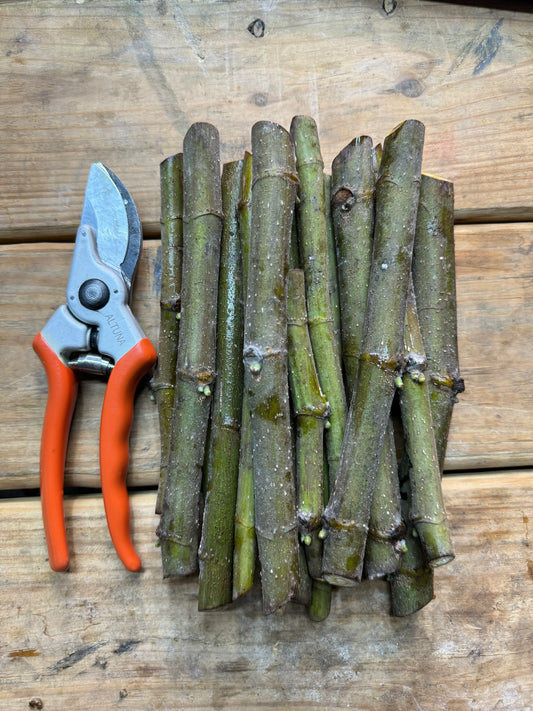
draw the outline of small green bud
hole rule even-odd
[[[324,528],[320,530],[318,534],[318,538],[321,540],[323,540],[325,539],[327,534],[325,529]]]
[[[310,535],[308,534],[301,537],[302,543],[303,543],[307,546],[309,546],[311,544],[312,540]]]
[[[408,550],[406,542],[404,539],[402,539],[397,541],[394,545],[394,548],[397,553],[404,553]]]
[[[425,382],[425,377],[423,373],[419,370],[412,370],[410,374],[413,381],[416,382],[421,383]]]
[[[260,372],[262,367],[261,362],[258,360],[251,360],[248,365],[250,372],[256,374]]]
[[[396,377],[394,382],[396,387],[396,388],[400,389],[403,388],[403,381],[400,375],[397,377]]]

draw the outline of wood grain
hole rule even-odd
[[[111,548],[100,497],[85,496],[67,501],[67,529],[72,551],[72,571],[63,575],[51,572],[46,561],[39,506],[35,498],[0,502],[0,603],[2,638],[0,645],[0,708],[27,710],[30,698],[40,697],[44,710],[65,711],[75,708],[194,711],[222,708],[234,711],[312,709],[374,711],[480,711],[532,709],[533,619],[531,557],[531,489],[533,470],[490,475],[446,477],[444,489],[457,551],[457,560],[436,572],[436,598],[418,614],[404,619],[390,618],[387,584],[365,582],[356,588],[335,591],[330,618],[322,623],[310,623],[303,608],[291,604],[284,614],[263,618],[258,590],[234,605],[211,613],[197,611],[197,578],[175,583],[161,580],[160,553],[155,547],[154,493],[133,496],[134,534],[145,568],[139,576],[125,572]]]
[[[533,302],[533,224],[457,226],[455,230],[460,365],[465,379],[466,389],[454,411],[446,464],[447,469],[509,467],[533,464],[533,388],[530,384],[533,365],[531,306]]]
[[[446,466],[448,470],[533,466],[533,382],[529,374],[533,371],[532,331],[530,305],[533,301],[533,226],[524,223],[508,225],[456,226],[456,248],[460,361],[467,388],[454,412]],[[38,486],[38,465],[41,428],[47,393],[46,377],[38,359],[31,349],[31,341],[64,298],[72,251],[70,244],[21,245],[0,246],[0,331],[2,335],[0,370],[4,375],[0,383],[0,440],[2,444],[2,465],[0,473],[0,490]],[[105,383],[97,378],[83,379],[69,444],[66,471],[66,485],[99,486],[98,441],[99,420]],[[129,482],[132,487],[156,483],[159,452],[157,412],[145,381],[137,399],[131,438],[131,461]],[[159,241],[146,240],[134,293],[133,309],[142,327],[154,343],[158,342]]]
[[[90,163],[99,159],[120,175],[136,201],[147,232],[156,233],[159,219],[158,164],[165,157],[180,150],[183,136],[192,121],[209,120],[220,129],[223,161],[238,158],[249,145],[252,123],[267,118],[288,126],[293,115],[307,112],[317,120],[326,164],[354,136],[365,133],[380,141],[399,121],[412,116],[426,123],[425,170],[455,181],[457,219],[482,221],[530,219],[533,215],[531,179],[533,164],[533,124],[531,117],[532,20],[530,14],[403,0],[389,17],[376,0],[304,3],[300,0],[251,4],[244,0],[209,2],[158,0],[118,3],[107,0],[71,3],[47,1],[0,4],[0,71],[2,82],[0,121],[0,239],[10,240],[74,234]],[[256,18],[264,23],[264,36],[256,37],[247,29]]]

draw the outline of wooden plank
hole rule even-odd
[[[533,301],[533,282],[531,278],[533,263],[533,224],[512,225],[456,226],[456,236],[459,348],[461,368],[465,379],[466,390],[454,412],[445,468],[451,469],[519,466],[533,464],[533,388],[530,375],[533,366],[531,305]]]
[[[4,160],[0,177],[0,237],[5,240],[74,234],[90,162],[98,159],[110,166],[127,185],[138,205],[145,228],[155,234],[158,223],[158,163],[165,157],[180,150],[184,132],[194,120],[209,120],[220,128],[223,160],[238,158],[250,144],[250,128],[256,120],[268,118],[287,125],[294,114],[309,113],[318,120],[326,164],[355,135],[366,133],[378,141],[402,119],[415,116],[427,125],[424,167],[457,183],[457,219],[483,221],[532,219],[533,127],[531,119],[531,14],[403,0],[389,17],[375,0],[304,3],[300,0],[270,3],[185,1],[178,4],[157,0],[116,4],[111,0],[71,3],[34,0],[22,3],[0,3],[0,68],[3,92],[0,101],[0,152]],[[247,29],[255,18],[264,22],[264,36],[256,37]]]
[[[533,465],[533,382],[529,374],[533,371],[531,304],[533,300],[532,270],[533,266],[533,227],[526,224],[476,226],[463,225],[456,228],[456,248],[460,361],[467,388],[454,412],[446,469],[471,469]],[[31,347],[31,341],[64,298],[72,251],[69,244],[0,246],[0,327],[2,335],[0,370],[4,374],[0,384],[0,441],[4,442],[0,471],[0,488],[38,487],[39,442],[47,393],[46,376]],[[66,470],[66,485],[99,486],[98,428],[105,383],[94,377],[83,380],[69,445]],[[145,386],[137,399],[131,442],[130,486],[156,484],[159,453],[157,410]],[[159,242],[149,239],[145,245],[134,295],[134,311],[147,335],[156,343],[158,339]]]
[[[100,498],[83,497],[67,502],[67,528],[72,550],[72,571],[66,574],[51,573],[47,566],[37,500],[0,501],[0,537],[5,543],[0,552],[0,614],[3,621],[0,648],[0,707],[26,710],[32,697],[41,699],[43,709],[58,711],[76,708],[201,711],[218,708],[246,711],[255,708],[288,711],[308,709],[375,711],[380,710],[475,711],[533,709],[533,617],[530,533],[533,470],[491,475],[446,477],[445,492],[457,553],[456,561],[436,571],[436,598],[418,614],[401,620],[390,617],[387,584],[364,582],[359,587],[335,591],[330,618],[322,623],[310,623],[303,608],[293,604],[282,614],[263,618],[258,592],[223,610],[198,613],[196,578],[175,582],[161,580],[160,555],[154,544],[153,494],[134,495],[134,536],[146,567],[140,575],[126,573],[115,556],[108,538]]]

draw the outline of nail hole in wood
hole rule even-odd
[[[265,26],[264,22],[260,19],[256,19],[248,25],[248,30],[254,37],[258,38],[262,38],[265,33]]]
[[[392,15],[395,11],[397,7],[397,0],[383,0],[382,8],[383,8],[384,13],[388,16]]]

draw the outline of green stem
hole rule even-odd
[[[321,537],[321,516],[328,494],[327,461],[324,450],[324,425],[330,408],[320,387],[308,329],[308,320],[305,299],[305,276],[303,270],[291,268],[288,274],[288,335],[289,381],[295,419],[295,448],[298,516],[300,537],[304,547],[308,570],[312,580],[308,610],[311,620],[323,620],[328,616],[331,604],[331,585],[320,580],[322,573],[323,541]],[[294,254],[294,239],[291,245]]]
[[[256,562],[256,543],[254,493],[251,424],[248,397],[244,391],[241,427],[241,437],[239,455],[239,464],[237,497],[235,513],[235,522],[233,564],[233,600],[237,599],[248,592],[253,587]]]
[[[356,380],[364,331],[364,322],[367,302],[372,254],[374,223],[375,178],[372,140],[366,136],[361,136],[349,143],[335,158],[332,164],[332,212],[338,256],[338,272],[340,289],[342,354],[347,390],[349,397],[353,391]]]
[[[304,545],[310,575],[314,578],[321,578],[322,542],[318,536],[322,523],[321,519],[324,503],[323,478],[323,450],[324,424],[329,411],[328,404],[320,387],[307,326],[307,313],[305,303],[305,280],[303,270],[293,269],[288,271],[287,286],[288,347],[289,381],[296,432],[295,450],[296,466],[297,511],[300,537]]]
[[[165,159],[160,165],[161,219],[161,280],[160,303],[160,325],[158,362],[154,377],[154,388],[159,414],[161,449],[160,475],[156,503],[156,514],[161,512],[171,435],[171,427],[174,402],[176,361],[179,335],[179,320],[183,242],[183,157],[181,153]]]
[[[310,575],[307,564],[306,556],[302,544],[298,548],[298,561],[299,563],[297,585],[291,599],[294,603],[305,605],[307,608],[311,603],[313,587],[313,581]]]
[[[432,568],[453,561],[454,554],[448,527],[441,486],[441,478],[430,407],[428,386],[424,371],[426,367],[426,360],[419,327],[414,292],[411,285],[408,298],[405,327],[405,352],[406,370],[403,380],[403,386],[400,390],[400,401],[403,429],[404,427],[406,453],[409,458],[410,511],[409,516],[415,527],[428,563]]]
[[[312,587],[311,600],[308,607],[308,612],[310,619],[317,622],[325,620],[329,615],[331,607],[331,600],[332,592],[330,584],[322,580],[312,580]]]
[[[406,525],[403,520],[401,501],[398,463],[395,440],[395,423],[392,413],[387,428],[378,471],[370,515],[369,528],[365,551],[364,574],[370,579],[389,576],[397,571],[405,548]],[[383,151],[383,146],[379,143],[373,148],[372,155],[374,174],[378,179]]]
[[[327,242],[328,266],[328,277],[329,289],[335,334],[336,338],[336,348],[338,353],[342,355],[341,324],[341,317],[340,296],[338,275],[337,256],[331,201],[331,185],[332,179],[330,175],[324,173],[324,190]]]
[[[406,533],[404,541],[404,548],[398,569],[389,577],[391,596],[391,612],[393,616],[405,616],[415,613],[430,602],[434,596],[434,570],[428,563],[413,522],[410,517],[412,496],[409,477],[410,463],[405,447],[405,436],[403,433],[403,449],[399,469],[402,516],[406,526]]]
[[[383,147],[381,143],[379,143],[374,146],[373,151],[373,161],[375,174],[378,175],[382,157],[383,151]]]
[[[389,419],[382,450],[371,507],[364,561],[364,575],[370,579],[384,577],[397,571],[404,546],[405,525],[402,520],[401,504],[397,460],[392,419]]]
[[[206,437],[211,404],[211,392],[215,377],[217,298],[222,213],[220,175],[219,138],[216,128],[207,123],[196,123],[190,127],[184,139],[183,149],[184,191],[183,263],[180,335],[177,360],[175,401],[170,451],[161,518],[158,533],[161,540],[163,576],[185,575],[196,571],[199,533],[199,506]]]
[[[247,389],[243,389],[243,395],[237,497],[235,515],[235,536],[233,560],[233,599],[236,599],[252,589],[256,564],[256,541],[254,519],[253,469],[250,413]],[[251,223],[252,156],[249,152],[245,152],[243,163],[241,193],[239,208],[239,228],[242,253],[243,285],[243,294],[246,295]]]
[[[289,261],[288,263],[289,269],[297,269],[301,268],[301,262],[299,253],[298,236],[297,223],[296,216],[296,212],[295,212],[291,229],[291,237],[289,251]]]
[[[330,485],[333,484],[340,456],[346,421],[347,409],[340,354],[338,350],[330,294],[329,279],[327,233],[323,167],[316,124],[312,118],[304,116],[294,116],[291,125],[291,133],[294,139],[299,183],[299,200],[297,211],[300,254],[305,275],[309,331],[320,384],[330,406],[329,426],[326,431],[326,445]]]
[[[428,386],[439,468],[442,474],[452,409],[458,393],[465,389],[459,374],[457,338],[454,238],[453,183],[422,174],[412,268],[420,329],[428,363]],[[406,552],[403,556],[400,570],[391,580],[392,615],[405,615],[414,613],[434,598],[433,569],[427,564],[419,538],[413,535],[414,526],[409,520],[411,494],[409,486],[407,457],[402,485],[404,517],[407,522]]]
[[[443,469],[449,428],[453,409],[458,394],[464,391],[464,383],[459,373],[454,244],[454,205],[453,186],[451,182],[423,174],[413,257],[413,277],[421,335],[428,362],[430,398],[440,468]]]
[[[341,286],[342,348],[347,393],[349,398],[353,397],[364,331],[364,324],[368,294],[373,243],[375,191],[375,178],[381,157],[380,151],[373,148],[372,140],[366,136],[360,136],[349,143],[335,158],[332,165],[333,184],[332,207],[338,255],[339,282]],[[396,541],[402,531],[396,455],[394,450],[392,424],[388,424],[386,440],[377,475],[375,492],[370,513],[369,535],[365,552],[365,575],[371,578],[384,576],[394,571],[399,561],[399,549]]]
[[[207,465],[207,481],[201,540],[199,550],[199,610],[209,609],[229,603],[232,599],[232,562],[234,543],[234,519],[237,493],[243,382],[242,350],[243,346],[243,291],[241,246],[238,225],[238,208],[241,189],[242,161],[224,164],[222,175],[222,205],[224,220],[220,251],[220,266],[218,294],[217,341],[217,377],[215,385],[211,421],[210,444]]]
[[[361,578],[367,533],[374,488],[395,388],[395,381],[402,360],[405,311],[418,202],[424,130],[422,123],[409,119],[386,136],[376,189],[376,217],[367,309],[362,350],[355,393],[351,405],[341,459],[334,488],[324,514],[327,535],[324,547],[324,571],[326,579],[335,584],[351,584]]]
[[[298,575],[298,544],[295,502],[292,442],[288,387],[287,354],[286,279],[292,221],[297,187],[292,143],[286,130],[274,123],[263,121],[255,124],[252,129],[253,181],[252,194],[252,222],[245,317],[244,362],[245,370],[245,385],[248,391],[251,416],[254,476],[255,522],[260,564],[264,613],[270,613],[285,604],[292,596],[296,588]]]
[[[434,580],[433,569],[427,565],[419,540],[414,534],[414,527],[408,522],[404,550],[398,570],[390,577],[391,599],[391,611],[393,616],[406,616],[418,611],[432,600],[434,595]],[[408,521],[409,499],[402,501],[402,508]]]

